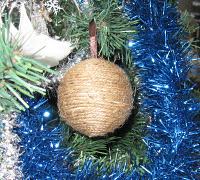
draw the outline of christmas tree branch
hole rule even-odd
[[[83,167],[88,160],[92,160],[94,164],[98,164],[99,172],[103,172],[101,168],[106,168],[108,173],[115,167],[118,166],[122,167],[127,165],[124,171],[128,173],[134,168],[139,167],[140,164],[144,164],[148,162],[148,160],[145,155],[146,149],[146,145],[142,141],[143,136],[146,134],[144,128],[146,125],[146,119],[138,115],[134,119],[131,119],[131,126],[132,126],[131,130],[128,130],[126,125],[120,132],[103,138],[96,138],[92,139],[73,131],[69,126],[65,126],[65,132],[64,136],[65,138],[63,144],[66,147],[71,147],[76,158],[74,165],[76,167]],[[143,173],[144,171],[140,168],[138,168],[138,172]]]
[[[62,0],[60,3],[64,11],[60,11],[57,16],[53,16],[52,26],[55,34],[68,39],[71,38],[74,42],[74,43],[78,44],[78,49],[83,49],[87,50],[89,47],[89,23],[93,20],[95,21],[97,28],[98,50],[99,56],[108,59],[114,59],[114,60],[125,57],[125,60],[129,61],[130,57],[130,53],[123,53],[129,50],[126,45],[128,40],[135,31],[132,25],[138,22],[136,21],[129,22],[123,15],[119,6],[116,0],[106,1],[93,0],[88,6],[90,7],[83,9],[80,13],[80,8],[77,8],[77,5],[69,0],[65,1]]]
[[[9,24],[10,20],[7,20],[7,23],[3,24],[0,30],[0,59],[1,57],[0,66],[0,99],[1,97],[0,106],[0,111],[19,110],[25,110],[25,108],[28,108],[28,104],[24,101],[22,97],[23,95],[31,97],[35,97],[32,95],[36,92],[44,95],[46,90],[40,87],[41,81],[48,81],[48,79],[44,77],[44,72],[55,73],[50,69],[41,63],[34,60],[28,57],[23,56],[20,51],[20,47],[17,46],[17,44],[12,43],[9,33]]]

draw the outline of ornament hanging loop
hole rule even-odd
[[[97,58],[97,29],[96,24],[94,20],[94,18],[89,24],[89,31],[90,45],[90,49],[91,57],[96,58]]]

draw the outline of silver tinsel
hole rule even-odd
[[[18,145],[17,145],[20,141],[19,137],[14,133],[13,132],[13,128],[16,126],[15,121],[17,115],[15,114],[1,114],[0,117],[0,131],[1,129],[0,136],[0,179],[3,180],[15,180],[22,179],[22,174],[21,170],[19,166],[19,161],[20,151]]]
[[[49,82],[45,82],[41,85],[43,88],[54,89],[58,85],[60,81],[63,77],[66,72],[76,64],[85,59],[89,58],[89,54],[85,51],[81,50],[83,51],[76,52],[76,53],[71,55],[65,59],[61,62],[60,63],[55,69],[55,71],[58,73],[55,75],[47,75],[47,77],[50,81]]]

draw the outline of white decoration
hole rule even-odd
[[[52,38],[44,34],[40,34],[35,31],[31,22],[29,18],[28,17],[24,4],[22,2],[20,9],[20,21],[18,30],[11,22],[10,27],[10,33],[12,42],[17,44],[20,48],[22,54],[26,56],[32,57],[32,58],[50,66],[54,66],[58,65],[60,60],[64,59],[66,57],[71,53],[74,48],[72,45],[73,44],[69,41],[60,41]]]
[[[58,1],[59,0],[47,0],[44,4],[48,11],[51,12],[52,12],[57,15],[58,12],[62,9],[59,4]]]

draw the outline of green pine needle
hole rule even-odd
[[[131,125],[129,125],[125,128],[121,129],[118,133],[102,138],[89,138],[85,136],[73,131],[69,126],[66,126],[63,145],[72,148],[75,159],[74,166],[79,168],[84,165],[85,161],[91,159],[93,163],[98,164],[99,169],[107,167],[107,172],[111,171],[111,169],[119,165],[122,167],[126,166],[125,170],[128,174],[134,168],[135,168],[141,164],[144,164],[148,162],[146,155],[146,145],[143,143],[142,138],[147,133],[143,130],[146,125],[146,119],[138,116],[131,122],[132,129],[125,129]],[[143,173],[142,169],[138,168],[138,172]]]
[[[137,32],[133,28],[133,24],[137,23],[137,21],[133,22],[128,21],[124,16],[118,4],[118,0],[95,0],[90,3],[90,7],[88,10],[80,12],[74,3],[70,0],[61,0],[60,4],[62,5],[63,11],[58,12],[57,16],[53,16],[53,20],[51,25],[53,33],[60,36],[64,38],[71,39],[76,45],[79,50],[83,49],[87,51],[89,48],[89,23],[93,20],[95,21],[97,28],[98,50],[98,56],[106,59],[115,61],[124,59],[124,61],[129,62],[130,58],[130,53],[123,53],[128,51],[127,44],[128,40],[132,38],[133,33]]]
[[[0,87],[0,112],[4,111],[23,110],[29,107],[25,100],[24,101],[23,96],[28,96],[32,98],[34,97],[34,93],[37,92],[45,96],[46,89],[40,87],[41,81],[48,81],[48,79],[44,77],[44,72],[56,73],[50,69],[45,65],[21,54],[20,49],[16,44],[12,44],[9,38],[9,24],[10,20],[7,20],[0,29]]]

